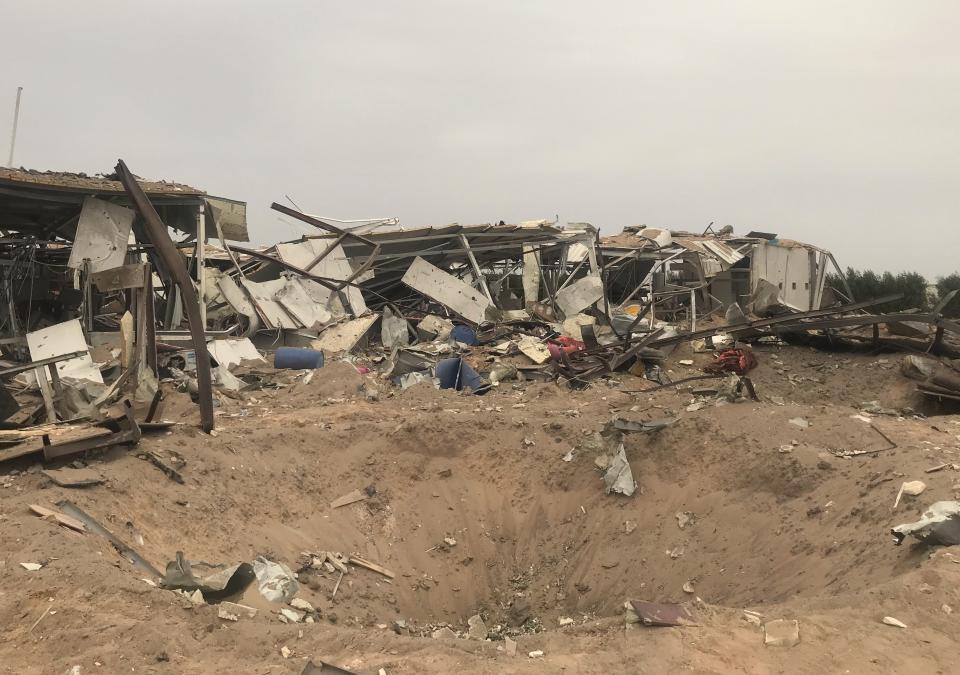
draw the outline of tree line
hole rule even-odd
[[[922,274],[915,272],[905,272],[894,274],[888,271],[880,273],[869,270],[857,270],[849,266],[841,279],[840,275],[827,275],[827,285],[846,295],[844,280],[857,301],[866,300],[894,294],[904,294],[902,299],[877,306],[875,310],[881,312],[892,312],[915,308],[929,311],[947,292],[960,288],[960,272],[937,278],[932,285]],[[942,311],[945,316],[960,317],[960,293]]]

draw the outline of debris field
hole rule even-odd
[[[941,315],[951,295],[930,312],[877,313],[885,298],[857,298],[825,284],[830,252],[763,232],[690,234],[638,227],[604,238],[589,224],[534,223],[406,229],[391,220],[343,227],[276,203],[274,209],[318,229],[319,235],[259,248],[247,247],[244,205],[175,183],[142,182],[121,161],[110,177],[3,170],[0,199],[2,279],[10,301],[3,320],[0,452],[0,673],[378,673],[704,672],[951,672],[958,627],[960,564],[960,326]]]

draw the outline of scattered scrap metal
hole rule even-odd
[[[137,179],[121,159],[108,177],[0,169],[0,256],[9,261],[0,277],[0,289],[13,299],[0,319],[0,374],[7,382],[0,389],[1,461],[41,452],[46,460],[116,444],[136,444],[144,431],[160,428],[165,386],[188,392],[199,405],[201,429],[212,432],[217,398],[233,397],[272,378],[262,352],[275,352],[274,367],[310,371],[334,360],[347,359],[404,389],[421,383],[480,394],[507,381],[555,381],[578,389],[622,371],[651,381],[650,392],[702,378],[730,375],[731,396],[758,397],[747,374],[758,362],[749,344],[770,339],[831,348],[838,343],[913,351],[903,369],[927,396],[960,399],[959,323],[941,316],[950,295],[931,310],[873,314],[868,311],[893,297],[855,302],[847,289],[831,289],[826,282],[828,266],[837,267],[829,251],[758,231],[735,237],[730,227],[696,234],[635,226],[603,239],[592,225],[539,222],[404,229],[392,220],[357,227],[339,225],[276,202],[271,209],[311,230],[300,239],[257,248],[241,245],[247,240],[245,206],[177,183],[154,183]],[[671,380],[668,351],[686,341],[715,354],[702,374]],[[141,454],[178,483],[184,477],[157,455]]]
[[[205,304],[197,296],[197,285],[203,293],[203,247],[192,242],[206,242],[205,227],[207,214],[233,238],[246,239],[244,204],[210,196],[183,184],[140,181],[120,160],[113,175],[102,176],[0,169],[0,258],[4,259],[0,288],[9,299],[0,318],[0,377],[0,419],[4,426],[0,461],[42,453],[46,461],[113,445],[137,445],[145,424],[156,419],[160,394],[158,351],[187,336],[179,329],[183,316],[189,316],[193,354],[205,352]],[[213,409],[208,357],[195,358],[202,429],[213,430]],[[186,233],[186,239],[174,243],[171,231]],[[196,251],[192,259],[183,256],[183,249]]]

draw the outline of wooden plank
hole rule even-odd
[[[390,579],[394,578],[395,574],[390,570],[356,555],[352,555],[348,560],[350,564],[367,569],[385,576]]]
[[[329,563],[342,574],[345,574],[349,572],[349,569],[339,558],[328,552],[325,554],[324,561]]]
[[[87,487],[104,483],[103,477],[97,472],[89,468],[79,469],[68,467],[57,469],[44,469],[41,473],[52,481],[57,485],[63,487]]]
[[[135,353],[134,348],[135,341],[134,320],[133,315],[127,310],[122,316],[119,323],[121,338],[121,345],[120,364],[122,370],[128,370],[133,366]]]
[[[52,363],[47,366],[53,391],[57,400],[62,400],[63,396],[63,387],[56,364]]]
[[[84,350],[47,358],[41,359],[27,363],[20,364],[0,369],[0,376],[6,376],[13,375],[28,371],[38,367],[43,367],[55,363],[75,358],[89,353],[85,348]]]
[[[44,519],[53,519],[60,525],[81,533],[86,533],[86,528],[82,522],[74,518],[48,508],[30,503],[29,507],[30,511]]]
[[[107,429],[88,424],[84,425],[64,424],[48,424],[11,430],[0,430],[0,444],[15,444],[27,441],[40,439],[45,436],[55,441],[79,440],[111,435],[113,433]]]
[[[338,498],[331,503],[331,508],[337,508],[360,501],[368,499],[369,495],[362,490],[357,489]]]
[[[424,295],[446,307],[473,324],[480,324],[487,320],[487,311],[495,309],[481,293],[463,281],[429,263],[421,257],[416,257],[402,278],[402,282]]]
[[[146,326],[143,338],[146,344],[146,365],[151,368],[155,375],[157,371],[156,328],[156,316],[155,311],[153,281],[152,269],[148,262],[143,265],[145,281],[144,293],[145,297],[145,316],[147,317]]]
[[[0,462],[3,462],[27,456],[33,454],[42,452],[42,445],[35,442],[32,444],[18,444],[11,447],[0,449]]]
[[[51,387],[46,375],[44,367],[34,367],[34,373],[37,380],[44,404],[48,422],[52,423],[57,421],[56,411],[54,405],[53,395]]]
[[[137,381],[142,380],[144,369],[146,367],[147,347],[147,341],[146,337],[147,329],[147,323],[153,321],[153,317],[147,316],[147,300],[146,296],[147,290],[145,287],[135,292],[135,317],[136,321],[135,338],[135,353],[134,362]],[[137,384],[133,384],[134,390],[137,388]]]

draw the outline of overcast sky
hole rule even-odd
[[[939,275],[960,269],[960,39],[960,2],[830,1],[615,2],[396,0],[269,2],[1,1],[0,161],[5,161],[16,86],[25,87],[15,166],[107,173],[121,156],[139,176],[179,180],[223,196],[247,201],[252,234],[259,244],[296,237],[304,230],[275,216],[268,206],[288,194],[307,211],[340,218],[396,216],[407,226],[555,218],[590,222],[611,233],[630,223],[699,231],[712,221],[743,233],[755,228],[829,247],[842,265]]]

